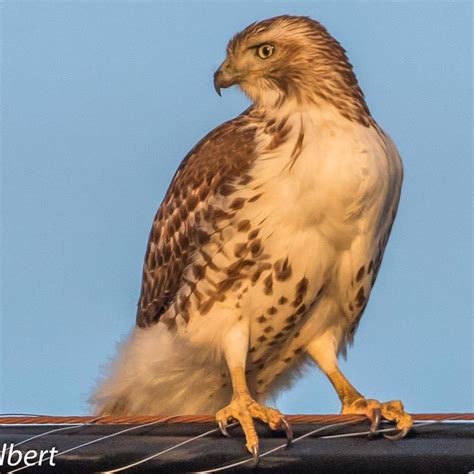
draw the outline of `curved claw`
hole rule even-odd
[[[291,444],[293,440],[293,431],[291,426],[284,417],[283,419],[282,417],[281,423],[285,432],[287,440],[286,447],[289,447]]]
[[[258,445],[254,445],[251,450],[253,460],[253,464],[255,468],[258,466],[260,458],[259,453],[259,447]]]
[[[228,431],[227,430],[227,426],[220,420],[219,419],[218,424],[219,428],[222,434],[226,437],[230,437],[230,435]]]
[[[370,429],[370,435],[368,436],[373,436],[378,431],[381,420],[381,412],[380,408],[374,408],[372,411],[372,415],[371,419],[372,421]]]
[[[405,437],[408,432],[409,432],[410,428],[405,427],[393,435],[384,434],[383,436],[387,439],[397,441],[395,440],[399,440]]]

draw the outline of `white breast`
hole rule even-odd
[[[244,312],[256,316],[264,312],[275,303],[275,299],[281,294],[291,299],[296,284],[305,276],[309,281],[308,298],[317,294],[324,282],[331,282],[335,298],[345,298],[353,269],[359,261],[368,262],[379,235],[391,222],[393,216],[386,211],[397,201],[401,175],[401,165],[394,146],[385,142],[381,132],[346,120],[337,113],[315,109],[294,113],[287,121],[293,126],[288,140],[281,146],[269,152],[265,150],[270,138],[262,132],[259,138],[260,156],[253,170],[252,189],[243,190],[243,196],[249,198],[253,195],[263,193],[261,198],[247,206],[241,217],[256,223],[261,222],[261,235],[265,253],[272,255],[273,260],[288,257],[292,265],[292,279],[274,286],[274,299],[262,296],[261,286],[257,285],[242,303]],[[302,129],[304,134],[302,151],[291,166],[289,161]],[[324,314],[319,314],[319,331],[329,323]],[[343,268],[342,283],[339,269],[349,258],[348,269]],[[356,246],[358,255],[352,255]]]
[[[252,173],[255,180],[251,190],[243,190],[243,196],[249,197],[258,192],[264,195],[253,205],[248,205],[246,211],[250,218],[266,217],[265,227],[269,229],[280,229],[292,233],[315,231],[324,236],[337,248],[346,248],[357,233],[364,215],[375,207],[383,207],[392,179],[399,179],[391,172],[391,168],[399,168],[399,164],[389,162],[399,159],[395,156],[389,156],[379,133],[375,128],[368,128],[345,119],[337,113],[323,112],[317,109],[295,113],[287,121],[293,126],[288,140],[281,146],[270,152],[265,152],[270,136],[260,133],[259,158]],[[289,161],[302,128],[304,134],[302,150],[291,167]]]

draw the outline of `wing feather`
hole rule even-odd
[[[137,309],[136,324],[141,327],[146,327],[156,323],[173,302],[176,294],[183,282],[184,273],[194,253],[207,243],[209,236],[200,224],[204,220],[213,227],[213,221],[219,219],[219,211],[209,204],[210,198],[217,195],[227,196],[233,191],[235,183],[243,179],[255,159],[255,136],[256,128],[253,124],[254,116],[250,109],[239,116],[219,126],[202,139],[188,154],[180,165],[155,216],[148,242],[144,263],[141,292]]]

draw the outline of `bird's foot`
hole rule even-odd
[[[288,446],[292,440],[292,431],[290,426],[283,415],[278,410],[264,406],[259,404],[248,395],[244,394],[235,396],[229,405],[217,412],[216,419],[223,434],[229,436],[226,429],[227,423],[231,420],[237,420],[241,425],[246,437],[246,447],[253,457],[255,465],[259,462],[259,441],[252,418],[256,418],[269,425],[272,430],[283,429],[286,433]]]
[[[376,400],[360,397],[349,404],[343,405],[341,414],[363,415],[367,416],[372,423],[370,431],[374,433],[378,430],[380,422],[382,418],[391,421],[395,422],[399,432],[393,435],[384,435],[387,439],[397,440],[403,438],[408,432],[413,425],[412,417],[404,410],[403,402],[396,400],[385,402],[380,402]]]

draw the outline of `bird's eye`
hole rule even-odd
[[[257,48],[257,52],[258,56],[262,59],[266,59],[272,55],[274,51],[274,46],[269,44],[265,44],[263,45],[262,45]]]

